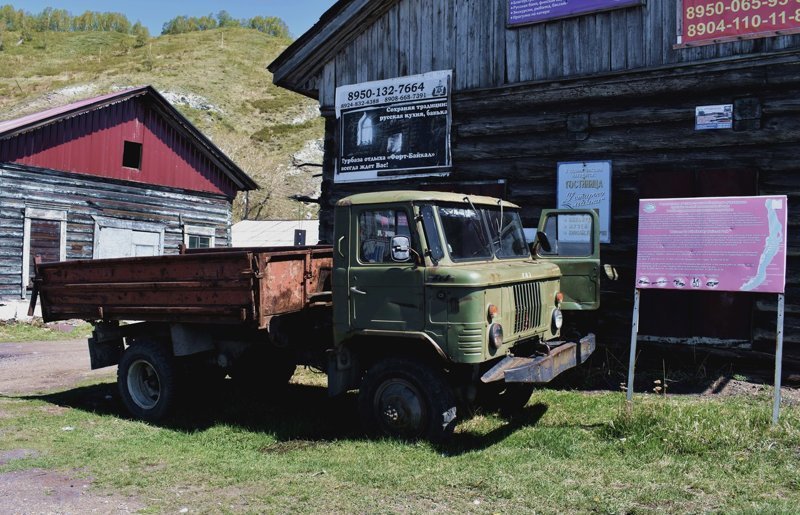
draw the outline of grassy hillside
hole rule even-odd
[[[127,87],[150,84],[162,93],[189,119],[261,185],[261,190],[250,194],[250,218],[302,218],[314,215],[317,209],[288,199],[290,195],[300,193],[314,196],[320,180],[311,176],[320,169],[299,170],[293,167],[291,156],[302,151],[301,161],[319,162],[323,123],[313,101],[274,86],[266,65],[289,44],[289,40],[271,37],[254,30],[227,28],[154,38],[146,46],[135,48],[135,36],[117,33],[35,33],[33,40],[18,44],[20,34],[3,32],[3,49],[0,53],[0,121]],[[235,205],[235,219],[242,218],[244,201],[240,196]]]

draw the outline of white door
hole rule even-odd
[[[100,227],[95,256],[100,259],[107,258],[151,256],[159,255],[161,234],[158,232],[140,231],[129,229],[106,227]]]

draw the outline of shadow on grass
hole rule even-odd
[[[524,428],[537,425],[548,409],[548,405],[541,403],[526,406],[522,411],[507,419],[503,425],[485,434],[480,434],[463,432],[454,434],[451,440],[438,446],[438,450],[447,456],[457,456],[471,452],[485,450],[501,442],[517,431]]]
[[[669,394],[686,395],[710,395],[722,393],[734,379],[758,385],[771,385],[774,362],[770,361],[773,357],[746,353],[740,353],[730,350],[647,343],[640,345],[636,360],[634,391],[638,393],[662,391],[665,385]],[[561,390],[622,392],[627,382],[629,353],[628,348],[612,347],[599,347],[584,365],[563,373],[543,388]],[[784,365],[784,377],[790,376],[793,369]]]
[[[351,392],[336,398],[329,398],[325,387],[290,383],[285,388],[264,394],[242,391],[229,380],[225,380],[217,389],[183,393],[181,403],[172,417],[157,424],[160,427],[183,432],[200,432],[221,424],[273,435],[280,442],[291,445],[300,442],[304,445],[341,440],[367,440],[360,427],[357,404],[357,394]],[[63,407],[67,407],[97,414],[133,420],[120,400],[116,383],[103,383],[42,395],[19,397],[28,400],[39,400]],[[454,456],[491,447],[522,428],[536,425],[549,408],[544,403],[529,406],[488,433],[457,432],[450,441],[436,448],[446,456]],[[266,452],[285,452],[284,445],[279,444],[264,450]]]

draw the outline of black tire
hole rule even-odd
[[[511,383],[496,382],[487,384],[481,383],[478,389],[478,396],[476,402],[477,406],[485,411],[494,412],[499,412],[501,416],[508,417],[513,416],[521,412],[530,399],[533,393],[535,385],[531,383]]]
[[[177,372],[170,349],[155,342],[143,341],[130,346],[123,352],[118,368],[118,387],[124,404],[130,413],[136,418],[150,422],[157,422],[163,420],[170,415],[176,403],[177,395]]]
[[[452,433],[456,423],[456,404],[454,396],[442,373],[422,363],[401,359],[387,359],[377,363],[368,370],[362,381],[358,399],[359,411],[363,427],[369,436],[382,436],[407,440],[424,439],[433,442],[439,442],[448,438]]]

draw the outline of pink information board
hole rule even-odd
[[[636,287],[640,289],[674,289],[692,291],[741,291],[783,293],[785,286],[786,256],[787,196],[761,196],[667,199],[640,199],[636,276]]]

